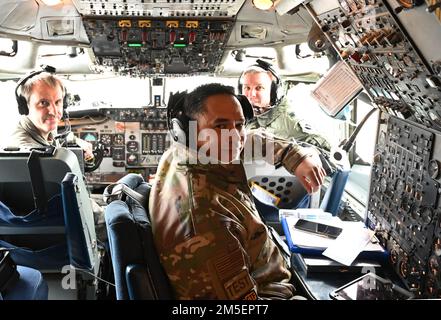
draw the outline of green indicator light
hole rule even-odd
[[[185,44],[174,44],[174,47],[180,48],[188,46]]]
[[[142,44],[138,43],[129,43],[128,46],[131,47],[142,47]]]

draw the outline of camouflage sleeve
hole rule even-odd
[[[281,164],[290,172],[294,172],[298,165],[309,155],[306,149],[300,147],[297,143],[288,141],[274,136],[268,133],[263,129],[256,130],[251,130],[247,133],[247,137],[244,149],[242,155],[242,159],[244,162],[256,160],[264,160],[269,163],[277,166]]]

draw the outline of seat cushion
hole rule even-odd
[[[41,273],[37,270],[30,268],[22,266],[17,266],[17,271],[19,272],[20,276],[17,282],[4,294],[3,299],[6,300],[48,300],[48,286]]]

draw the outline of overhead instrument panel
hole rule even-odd
[[[234,18],[246,0],[105,0],[73,0],[74,4],[81,15],[86,16],[117,17],[193,17],[203,18],[207,17]]]
[[[391,9],[386,1],[376,0],[363,1],[359,0],[339,0],[339,7],[316,16],[316,20],[322,29],[332,41],[341,56],[349,65],[357,75],[374,102],[382,111],[441,131],[441,76],[439,72],[438,61],[425,61],[400,23],[395,12],[402,10],[416,10],[411,5],[416,5],[416,1],[402,1],[402,7]],[[433,19],[432,15],[426,11],[425,18]]]
[[[216,68],[220,64],[224,49],[230,35],[236,15],[245,0],[215,0],[205,1],[189,0],[177,1],[173,0],[161,1],[80,1],[76,0],[75,4],[83,16],[83,22],[95,56],[96,71],[109,71],[126,76],[143,77],[154,74],[158,75],[189,75],[214,73]]]

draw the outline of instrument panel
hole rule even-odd
[[[309,11],[341,57],[357,76],[376,107],[382,110],[371,175],[370,192],[367,209],[367,222],[389,253],[391,265],[406,287],[417,297],[441,298],[441,237],[440,169],[441,163],[441,93],[440,52],[433,52],[435,60],[426,60],[406,29],[413,26],[403,24],[399,14],[408,14],[417,9],[422,27],[427,19],[437,19],[429,12],[420,13],[424,6],[428,7],[425,1],[339,0],[337,5],[325,12],[314,13],[320,8],[307,5]],[[440,29],[430,31],[440,35],[441,26],[437,23]]]
[[[141,173],[145,177],[155,173],[160,158],[164,151],[170,146],[166,118],[166,108],[155,107],[147,108],[118,108],[100,109],[95,113],[94,118],[99,119],[90,121],[86,124],[76,125],[77,120],[75,112],[71,112],[72,131],[79,137],[89,142],[95,147],[99,143],[103,145],[104,157],[100,167],[95,171],[86,173],[86,178],[89,185],[96,186],[106,185],[114,182],[129,172]],[[94,121],[98,123],[89,124]]]
[[[365,1],[359,1],[339,0],[340,7],[315,17],[321,28],[333,42],[336,49],[358,77],[375,105],[384,112],[430,127],[441,130],[441,74],[438,66],[441,60],[429,62],[424,59],[398,19],[395,12],[386,1],[375,0]]]
[[[441,180],[440,161],[441,134],[410,123],[395,117],[385,117],[380,130],[380,137],[377,145],[372,169],[370,197],[368,205],[368,220],[372,229],[376,229],[377,236],[390,254],[390,263],[408,288],[418,297],[441,297],[441,282],[439,276],[440,248],[441,240],[440,236],[441,220],[439,194]]]

